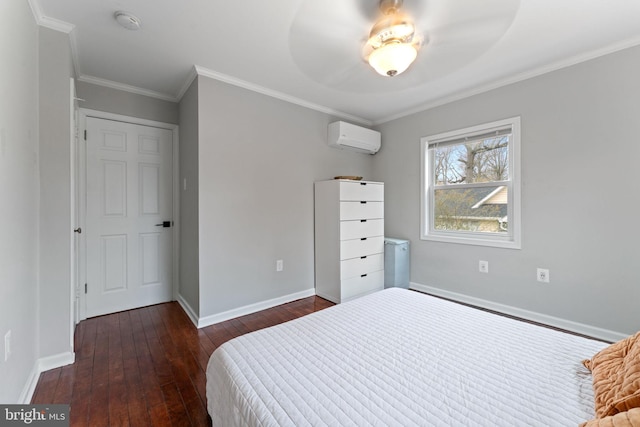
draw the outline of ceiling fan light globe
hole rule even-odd
[[[388,43],[373,51],[368,58],[369,63],[375,71],[381,75],[392,77],[403,72],[413,63],[417,56],[417,50],[412,44],[406,43]]]

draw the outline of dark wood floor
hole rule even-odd
[[[74,364],[42,373],[32,399],[32,404],[71,404],[71,426],[209,426],[211,422],[206,412],[205,371],[210,354],[220,345],[231,338],[290,320],[329,307],[332,303],[318,297],[311,297],[197,330],[177,303],[167,303],[85,320],[78,324],[75,335],[75,348],[76,360]]]

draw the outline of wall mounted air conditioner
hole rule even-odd
[[[343,149],[347,149],[369,154],[374,154],[379,151],[381,144],[381,136],[380,132],[341,121],[337,121],[329,124],[328,129],[328,145],[332,147]]]

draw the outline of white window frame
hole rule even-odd
[[[521,188],[520,179],[521,173],[520,150],[520,117],[510,118],[425,137],[421,138],[421,240],[515,249],[521,249]],[[434,190],[432,169],[434,164],[433,154],[428,147],[431,145],[484,134],[497,128],[503,129],[510,126],[512,131],[512,137],[509,142],[509,180],[499,182],[508,187],[508,207],[509,231],[507,235],[499,235],[485,232],[453,231],[436,230],[433,225]]]

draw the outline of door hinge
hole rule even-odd
[[[87,131],[85,128],[84,133],[84,139],[86,142],[87,138]]]
[[[85,283],[84,288],[84,293],[87,294],[87,283]]]

